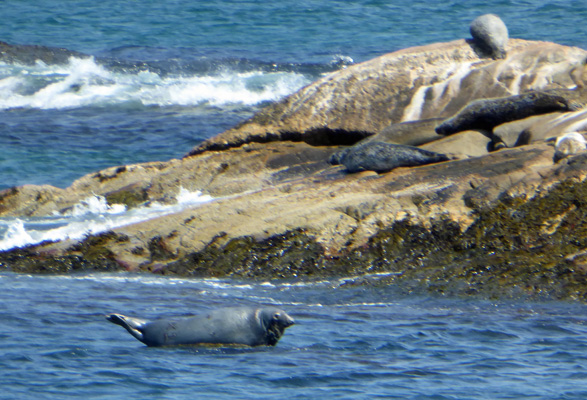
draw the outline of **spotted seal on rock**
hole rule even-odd
[[[120,314],[111,314],[106,317],[108,321],[123,327],[135,338],[149,346],[200,345],[244,345],[248,346],[275,345],[283,334],[286,328],[294,324],[294,320],[284,311],[276,308],[233,307],[214,310],[197,316],[178,318],[167,318],[150,321],[127,317]]]
[[[557,137],[555,143],[555,153],[553,159],[555,163],[566,157],[574,155],[587,150],[587,143],[583,135],[578,132],[571,132]]]
[[[494,59],[504,59],[506,56],[506,52],[505,48],[509,39],[508,30],[504,22],[496,14],[486,14],[476,18],[470,25],[470,32],[474,40],[474,43],[485,53],[489,55]]]
[[[359,144],[343,150],[332,155],[329,161],[332,164],[341,164],[345,166],[348,172],[373,171],[380,173],[389,171],[398,167],[403,167],[416,166],[440,162],[449,160],[448,156],[430,151],[411,146],[386,143],[385,142],[374,141]]]
[[[482,130],[491,131],[494,127],[505,123],[535,115],[559,111],[572,111],[574,108],[570,105],[568,100],[561,96],[539,91],[530,91],[521,94],[502,98],[482,99],[476,100],[470,103],[466,106],[454,116],[444,121],[439,125],[435,129],[438,134],[447,135],[466,130]]]

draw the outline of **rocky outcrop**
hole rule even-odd
[[[209,150],[220,150],[252,142],[264,142],[284,140],[302,141],[314,145],[346,145],[381,131],[390,125],[401,122],[450,117],[474,99],[514,95],[533,89],[577,87],[570,73],[581,67],[587,55],[585,50],[544,42],[533,42],[510,38],[505,60],[491,60],[479,57],[470,42],[462,40],[400,50],[329,75],[264,110],[238,126],[202,143],[191,151],[190,156]]]
[[[64,272],[91,269],[109,270],[120,269],[199,276],[229,276],[253,278],[291,277],[364,276],[367,282],[400,282],[410,290],[419,287],[445,293],[482,293],[486,295],[549,294],[557,297],[587,300],[587,280],[584,202],[586,191],[587,157],[584,153],[553,163],[554,147],[542,139],[570,130],[581,131],[583,90],[573,81],[570,71],[583,64],[587,51],[553,44],[510,39],[506,60],[480,59],[466,40],[402,50],[332,74],[273,105],[236,127],[205,142],[181,160],[109,168],[82,178],[66,189],[26,186],[0,192],[0,216],[39,216],[64,211],[90,195],[103,195],[112,203],[123,203],[130,207],[152,201],[174,203],[180,188],[202,191],[217,198],[211,202],[76,242],[45,243],[28,248],[0,253],[0,263],[11,270]],[[521,132],[533,126],[530,117],[518,128],[508,128],[513,138],[496,139],[502,125],[488,131],[465,131],[444,137],[433,132],[437,123],[453,115],[474,99],[513,95],[529,90],[561,90],[578,111],[545,115],[554,126],[547,133],[532,132],[526,145],[514,147]],[[383,174],[368,171],[352,174],[327,162],[333,153],[366,137],[370,140],[413,145],[454,156],[450,161],[415,167],[402,167]],[[406,143],[412,131],[421,143]],[[505,143],[498,152],[492,144]]]
[[[12,64],[13,63],[18,63],[28,65],[33,65],[38,62],[42,62],[48,64],[66,64],[71,57],[82,58],[89,58],[90,56],[85,54],[61,48],[40,46],[36,45],[15,45],[0,41],[0,61]]]

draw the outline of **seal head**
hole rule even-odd
[[[283,311],[278,309],[265,308],[257,310],[257,317],[267,333],[265,339],[267,345],[275,346],[284,333],[286,328],[293,325],[295,323],[294,319]]]

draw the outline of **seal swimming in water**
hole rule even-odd
[[[504,22],[496,14],[486,14],[476,18],[470,25],[470,32],[476,45],[485,53],[489,55],[494,59],[504,59],[506,56],[505,48],[509,39],[508,30]]]
[[[274,346],[283,334],[286,328],[294,324],[294,320],[285,311],[275,308],[232,307],[219,309],[200,315],[189,317],[167,318],[150,321],[127,317],[120,314],[111,314],[105,317],[109,321],[123,327],[134,337],[148,346],[199,345],[239,345],[254,346],[267,345]]]
[[[440,162],[449,160],[448,156],[430,151],[411,146],[374,141],[359,144],[332,155],[329,161],[332,164],[341,164],[345,166],[348,172],[373,171],[380,173],[389,171],[397,167],[416,166],[427,164]]]
[[[443,135],[449,135],[458,132],[468,130],[483,130],[492,131],[494,127],[505,123],[535,115],[559,111],[571,111],[573,109],[568,100],[561,96],[539,91],[530,91],[522,94],[501,98],[485,99],[481,99],[473,101],[466,106],[454,116],[444,121],[436,127],[436,133]]]

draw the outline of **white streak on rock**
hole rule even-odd
[[[462,81],[471,71],[473,63],[461,63],[455,65],[447,70],[446,76],[439,77],[440,81],[431,85],[424,85],[418,88],[413,95],[410,103],[405,109],[402,117],[401,122],[412,121],[420,119],[426,102],[426,95],[431,88],[433,95],[432,101],[436,104],[439,99],[447,97],[451,98],[458,95]]]

